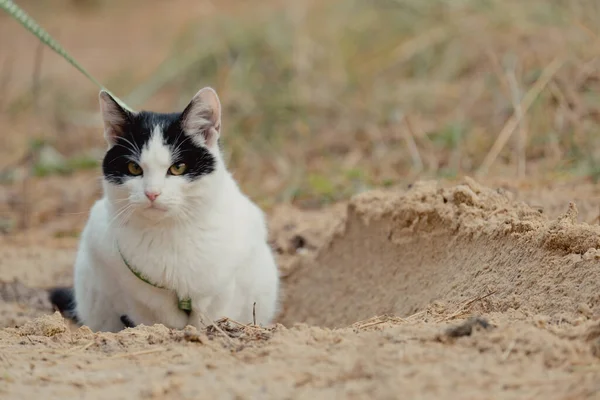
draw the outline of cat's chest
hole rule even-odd
[[[203,260],[210,258],[210,248],[201,242],[187,238],[174,235],[157,235],[156,237],[118,238],[118,249],[121,255],[143,264],[147,266],[158,265],[165,267],[171,266],[179,268],[192,266]]]
[[[191,232],[182,230],[168,230],[136,233],[125,230],[115,235],[116,249],[119,257],[135,269],[159,278],[183,274],[187,271],[197,271],[215,264],[219,258],[216,251],[217,244],[207,235],[200,231]]]
[[[219,292],[221,288],[233,279],[240,263],[238,259],[245,257],[245,252],[231,245],[235,240],[235,229],[230,229],[232,224],[212,224],[205,221],[201,224],[193,225],[190,220],[186,226],[172,228],[164,227],[153,229],[137,229],[133,226],[123,226],[108,233],[110,238],[110,256],[99,255],[108,261],[116,274],[129,283],[135,284],[134,275],[142,276],[153,284],[175,290],[181,294],[203,293],[209,296]],[[137,284],[145,281],[138,278]]]

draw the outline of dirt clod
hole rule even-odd
[[[28,322],[23,326],[18,329],[18,334],[22,336],[43,336],[50,337],[67,331],[67,327],[63,318],[59,312],[53,313],[55,314],[43,316],[35,320]]]
[[[479,327],[485,329],[483,330],[491,329],[491,326],[487,320],[483,318],[479,317],[472,317],[467,320],[459,325],[451,327],[446,330],[444,334],[448,337],[452,338],[456,338],[466,336],[470,336],[475,329]]]

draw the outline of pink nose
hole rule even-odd
[[[160,195],[160,192],[154,192],[146,191],[145,194],[148,199],[152,202]]]

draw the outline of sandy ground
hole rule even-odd
[[[485,179],[485,187],[468,179],[460,182],[421,182],[393,191],[364,193],[347,202],[310,212],[282,204],[268,210],[271,238],[280,265],[283,287],[283,308],[276,325],[268,327],[241,326],[233,321],[217,321],[218,329],[173,331],[162,326],[138,327],[115,334],[96,333],[69,324],[49,306],[46,289],[72,283],[72,267],[79,234],[91,204],[100,195],[97,170],[65,177],[27,178],[0,187],[0,399],[63,398],[107,399],[159,398],[274,398],[349,398],[574,399],[600,399],[600,186],[581,180],[571,182],[496,180]],[[81,11],[43,12],[34,1],[21,1],[86,67],[103,79],[135,64],[136,82],[144,82],[164,59],[167,49],[190,21],[209,17],[218,11],[247,13],[239,1],[203,2],[176,0],[139,8],[141,2],[126,2],[97,14]],[[6,49],[2,60],[2,75],[10,69],[10,84],[3,87],[4,104],[29,90],[38,41],[5,16],[0,14],[0,48]],[[0,170],[23,159],[32,137],[45,137],[54,117],[23,112],[20,117],[0,114],[0,125],[6,132],[0,150]],[[76,87],[81,106],[95,111],[97,90],[52,53],[45,52],[41,77],[45,85],[38,106],[52,110],[52,87]],[[59,125],[61,151],[104,145],[96,129]],[[158,109],[170,103],[155,95],[147,108]],[[135,11],[135,30],[127,21]],[[15,168],[17,176],[27,172]]]
[[[468,178],[458,183],[417,182],[404,190],[363,193],[346,203],[318,211],[303,211],[282,205],[269,212],[273,246],[279,256],[284,286],[284,307],[276,325],[268,327],[241,326],[232,321],[217,321],[218,329],[174,331],[161,326],[131,328],[116,334],[96,333],[67,324],[47,303],[45,287],[70,283],[77,238],[64,232],[76,232],[85,221],[85,213],[66,214],[37,224],[27,232],[0,238],[0,344],[0,398],[12,398],[232,398],[413,398],[514,399],[535,398],[561,399],[600,398],[600,228],[597,224],[600,191],[594,184],[521,186],[498,181],[483,187]],[[83,207],[96,195],[92,190],[73,195],[73,202]]]

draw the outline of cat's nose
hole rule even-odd
[[[155,199],[162,193],[159,191],[145,191],[145,194],[148,199],[152,202],[156,200]]]

